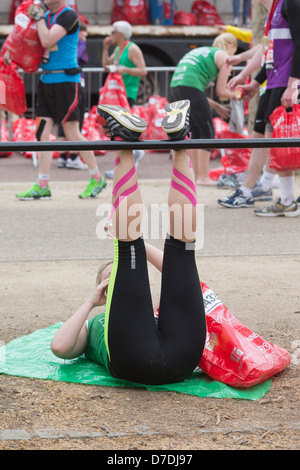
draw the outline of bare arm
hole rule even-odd
[[[63,37],[67,34],[67,33],[66,29],[61,26],[57,24],[56,24],[52,27],[49,30],[44,19],[41,19],[41,20],[37,22],[37,29],[38,33],[41,43],[44,48],[50,49]]]
[[[255,53],[252,58],[251,60],[241,72],[236,76],[230,80],[228,84],[228,89],[233,90],[238,86],[244,83],[249,75],[251,75],[253,72],[261,67],[261,65],[263,57],[263,46],[261,45],[257,45],[260,47],[257,47]]]
[[[57,356],[63,359],[72,359],[82,355],[85,351],[87,339],[87,334],[88,334],[85,322],[89,314],[94,307],[105,304],[106,300],[106,292],[109,280],[110,279],[105,279],[96,289],[94,293],[59,329],[52,340],[51,347],[52,352]]]
[[[117,70],[116,71],[121,74],[125,73],[130,75],[139,76],[146,76],[147,74],[146,66],[143,55],[141,50],[137,45],[133,44],[129,47],[128,55],[129,59],[134,63],[135,67],[136,68],[126,67],[121,65],[117,66]]]
[[[231,66],[226,65],[226,59],[229,55],[224,52],[219,52],[216,58],[216,64],[219,70],[218,76],[216,84],[216,93],[219,98],[232,99],[237,99],[234,93],[230,91],[227,87],[227,83],[231,70]]]
[[[147,260],[161,272],[162,272],[163,256],[163,252],[159,249],[147,243],[145,243],[146,250]]]

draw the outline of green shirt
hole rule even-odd
[[[107,351],[105,343],[104,334],[104,329],[105,313],[101,313],[92,319],[88,321],[88,335],[86,348],[85,355],[90,359],[95,362],[105,366],[108,370],[108,364]]]
[[[122,76],[126,90],[127,98],[131,98],[136,101],[138,93],[139,85],[140,81],[140,77],[124,73]],[[118,64],[130,68],[136,68],[135,64],[129,59],[128,54],[129,47],[134,43],[130,41],[126,46],[122,53],[120,58]],[[115,60],[119,53],[119,47],[117,47],[115,53]]]
[[[219,70],[216,64],[216,55],[222,49],[210,47],[201,47],[192,50],[186,54],[184,56],[180,61],[172,77],[170,86],[173,88],[179,86],[184,86],[196,88],[204,92],[210,82],[215,80],[218,74]]]

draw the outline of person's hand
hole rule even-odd
[[[4,55],[4,62],[8,67],[11,63],[11,56],[9,52],[10,51],[6,51]]]
[[[250,101],[256,94],[259,88],[260,84],[254,80],[249,84],[247,85],[241,85],[240,88],[245,91],[242,99],[244,101]]]
[[[27,11],[28,16],[33,19],[36,20],[42,18],[40,17],[44,17],[44,10],[41,6],[33,4],[31,5],[30,5]]]
[[[282,107],[283,105],[286,109],[294,107],[292,106],[298,103],[298,86],[297,88],[288,86],[282,96],[281,101]]]
[[[224,106],[219,103],[216,103],[214,107],[215,110],[222,120],[226,121],[226,120],[230,118],[231,111],[230,108],[228,108]]]
[[[96,289],[92,295],[90,299],[94,307],[96,306],[100,306],[105,304],[107,299],[107,291],[109,280],[109,278],[107,278],[98,285]]]
[[[125,66],[121,65],[117,66],[116,72],[120,74],[121,75],[126,72],[126,68],[127,69]]]
[[[108,49],[110,47],[111,43],[112,43],[111,38],[112,37],[108,36],[104,38],[103,43],[103,48]]]
[[[227,85],[228,89],[231,91],[235,90],[238,86],[243,84],[244,82],[244,80],[241,74],[241,73],[237,75],[230,80]]]

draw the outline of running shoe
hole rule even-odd
[[[296,201],[298,206],[300,206],[300,196],[299,196]]]
[[[57,160],[57,168],[65,168],[67,163],[67,159],[59,157]]]
[[[77,156],[76,159],[72,160],[71,158],[68,158],[66,163],[66,167],[70,169],[82,170],[86,170],[88,169],[88,165],[83,162],[79,156]]]
[[[232,195],[226,198],[218,199],[218,203],[223,206],[229,208],[244,208],[253,207],[255,202],[253,197],[247,198],[240,189],[237,189]]]
[[[288,205],[283,205],[281,202],[280,197],[277,202],[274,204],[270,206],[268,206],[262,209],[255,209],[254,211],[255,215],[263,217],[276,217],[280,216],[291,217],[295,217],[300,215],[300,211],[297,205],[297,202],[295,201]]]
[[[167,104],[164,108],[167,114],[162,121],[162,127],[164,131],[167,135],[170,140],[183,140],[190,131],[189,123],[190,109],[190,100],[182,100]]]
[[[51,199],[51,194],[49,186],[45,188],[40,188],[40,186],[36,183],[34,183],[32,187],[29,190],[22,193],[17,193],[16,196],[19,200],[23,200],[25,201],[41,199],[42,200],[46,200]]]
[[[85,191],[80,194],[79,193],[79,198],[83,199],[94,198],[107,186],[107,183],[102,174],[99,183],[96,179],[90,178],[89,182],[85,190]]]
[[[221,174],[219,178],[218,177],[217,186],[219,188],[236,188],[240,186],[235,174]]]
[[[252,197],[253,197],[255,201],[269,201],[273,200],[273,194],[272,189],[270,189],[266,191],[262,189],[262,186],[258,183],[257,183],[254,188],[252,192]]]
[[[147,127],[147,122],[139,117],[135,115],[131,115],[127,110],[119,106],[109,105],[98,105],[97,111],[104,119],[109,129],[111,135],[111,139],[114,140],[115,137],[120,137],[126,141],[138,141],[143,133]]]

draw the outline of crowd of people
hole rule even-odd
[[[114,238],[114,260],[99,273],[96,291],[58,331],[51,343],[52,352],[61,358],[68,359],[84,354],[107,367],[112,376],[140,383],[159,384],[184,380],[191,374],[200,361],[206,338],[205,309],[194,255],[197,196],[197,185],[212,185],[209,174],[210,149],[198,150],[178,150],[173,152],[168,205],[190,206],[179,214],[170,210],[169,232],[162,253],[144,242],[141,231],[142,203],[136,168],[144,153],[136,151],[117,151],[114,169],[106,176],[113,179],[112,192],[112,215]],[[253,137],[262,139],[272,137],[271,113],[280,105],[290,109],[298,102],[300,33],[296,23],[300,13],[300,0],[258,0],[269,12],[265,33],[269,40],[267,47],[262,44],[249,51],[247,67],[236,77],[229,81],[231,66],[242,58],[234,59],[237,49],[237,37],[229,32],[222,32],[214,41],[211,47],[194,48],[179,61],[170,83],[170,103],[165,106],[166,115],[162,121],[162,128],[170,140],[181,140],[190,136],[194,139],[214,139],[212,111],[225,112],[220,104],[207,98],[205,91],[209,82],[216,81],[216,95],[227,100],[239,100],[235,89],[240,86],[246,99],[250,100],[257,92],[261,84],[266,81],[266,89],[261,96],[257,112]],[[61,125],[59,138],[71,141],[84,141],[81,131],[84,103],[84,77],[79,66],[88,63],[85,48],[86,29],[80,26],[77,13],[64,4],[64,0],[45,0],[47,12],[35,4],[29,13],[36,22],[41,43],[49,52],[49,59],[42,64],[42,73],[38,89],[37,110],[38,125],[36,135],[38,141],[48,141],[54,124]],[[142,50],[131,40],[132,30],[130,24],[124,21],[113,22],[111,35],[103,41],[102,64],[105,70],[119,73],[123,78],[128,101],[131,108],[136,101],[140,80],[147,72]],[[274,172],[268,165],[268,149],[253,149],[245,181],[231,196],[217,200],[225,208],[253,207],[256,200],[272,199],[272,186]],[[125,109],[107,104],[98,105],[98,112],[105,122],[112,140],[138,141],[147,126],[147,122]],[[275,204],[255,211],[258,216],[298,216],[300,212],[294,192],[294,171],[280,173],[280,198]],[[16,195],[19,200],[47,199],[51,197],[49,183],[52,152],[40,152],[38,179],[30,189]],[[92,151],[81,151],[79,169],[88,169],[89,179],[86,189],[78,196],[83,199],[96,197],[107,185]],[[154,317],[147,271],[147,259],[162,272],[162,285],[158,319]],[[61,154],[58,165],[75,168],[79,157]],[[86,321],[93,308],[105,304],[105,313]],[[260,72],[249,84],[245,85],[245,77],[263,63]],[[244,19],[246,23],[249,18],[249,2],[245,2]],[[132,215],[132,206],[140,206],[141,210]],[[181,236],[177,236],[177,225],[182,225]],[[129,225],[136,227],[135,234],[129,232]],[[113,53],[108,50],[115,45]]]

